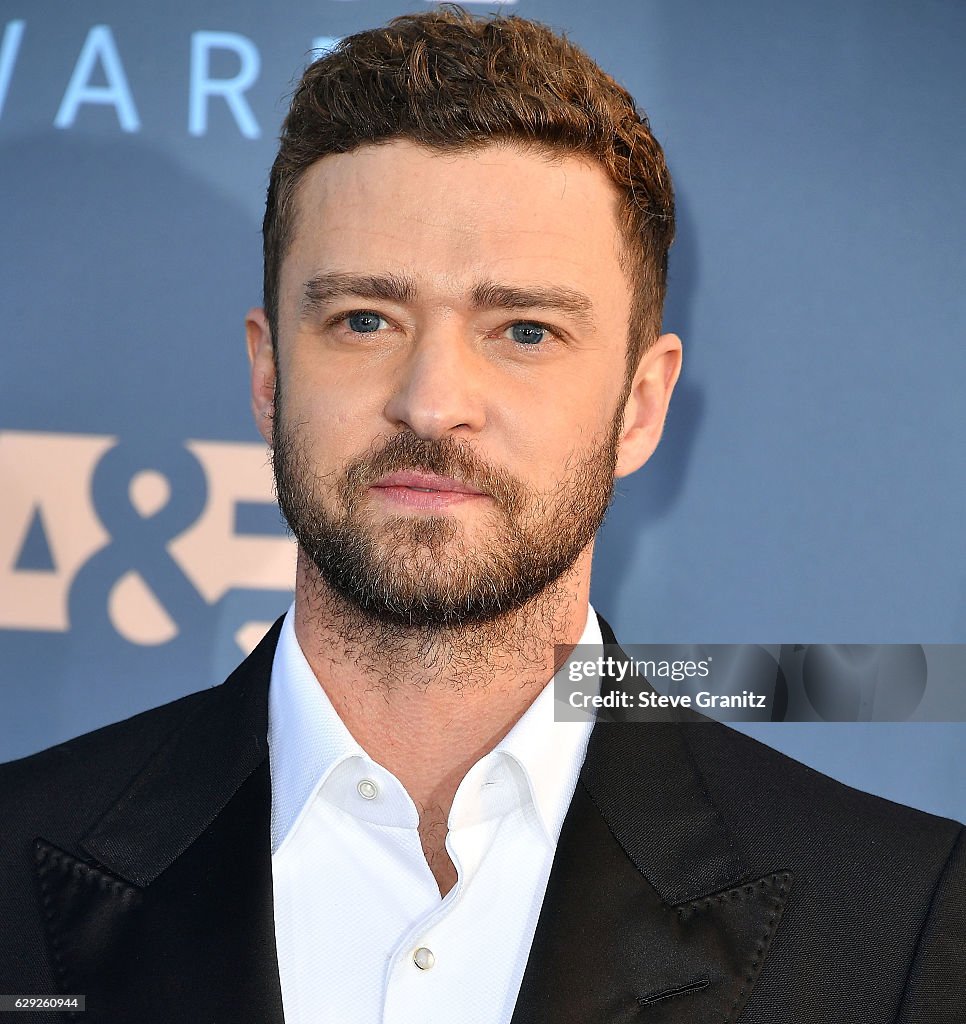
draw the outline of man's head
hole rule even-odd
[[[486,621],[523,606],[572,569],[588,583],[591,546],[612,495],[614,477],[636,470],[655,448],[680,364],[680,343],[672,334],[657,338],[672,223],[671,191],[660,150],[624,92],[577,50],[539,26],[513,18],[480,23],[464,13],[397,17],[388,27],[345,39],[337,51],[308,69],[295,95],[272,176],[265,225],[265,311],[253,311],[248,320],[255,412],[273,450],[279,500],[302,551],[331,588],[371,618],[398,625],[434,627]],[[640,166],[624,195],[610,169]],[[641,228],[631,235],[626,222],[632,205]],[[612,152],[607,165],[597,152],[607,144]]]
[[[621,242],[620,262],[633,297],[627,331],[628,372],[632,376],[641,355],[660,333],[669,251],[675,231],[673,188],[662,150],[630,94],[574,44],[542,25],[516,16],[476,19],[453,4],[445,9],[393,18],[386,26],[345,37],[334,50],[309,66],[297,87],[281,133],[279,150],[271,171],[263,227],[264,265],[264,305],[273,334],[277,339],[280,269],[294,233],[299,185],[307,169],[324,156],[391,139],[406,139],[427,147],[452,152],[469,152],[497,141],[513,141],[553,159],[578,155],[600,166],[614,185],[615,214]]]

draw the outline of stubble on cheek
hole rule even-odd
[[[589,450],[574,453],[549,493],[535,492],[505,471],[482,460],[469,443],[448,436],[426,441],[409,431],[375,439],[367,451],[346,463],[343,469],[317,472],[305,423],[290,428],[277,393],[273,457],[279,503],[300,546],[319,571],[320,580],[371,619],[405,628],[448,628],[491,621],[526,604],[569,569],[599,528],[612,494],[616,455],[614,429]],[[443,515],[391,514],[375,505],[368,488],[389,474],[407,469],[456,478],[491,496],[485,508]]]

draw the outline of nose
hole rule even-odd
[[[450,328],[423,333],[408,351],[394,384],[385,408],[385,415],[394,426],[405,426],[424,440],[434,440],[448,434],[470,435],[481,430],[485,422],[482,357]]]

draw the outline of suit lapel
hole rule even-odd
[[[701,741],[701,729],[722,727],[697,715],[617,714],[595,724],[579,781],[561,835],[512,1024],[640,1021],[655,1024],[736,1020],[749,997],[779,923],[791,883],[791,874],[769,864],[765,870],[749,863],[715,807],[690,751],[690,743]],[[606,655],[626,661],[607,623],[601,620]],[[601,692],[619,687],[605,678]]]
[[[90,1024],[131,1020],[151,1024],[189,1019],[219,1024],[247,1020],[278,1024],[283,1021],[274,934],[270,834],[271,791],[267,753],[267,690],[280,621],[225,684],[208,692],[208,698],[158,750],[120,798],[78,842],[90,860],[83,860],[39,838],[35,847],[37,872],[50,947],[61,991],[87,994],[87,1010],[80,1018]]]

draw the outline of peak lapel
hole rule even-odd
[[[638,1021],[653,1024],[736,1020],[749,997],[779,923],[791,883],[790,874],[770,864],[764,870],[747,862],[712,800],[688,745],[700,741],[702,729],[723,727],[695,715],[686,722],[658,719],[630,721],[621,716],[595,724],[578,785],[559,839],[555,859],[512,1024]],[[606,622],[600,620],[607,655],[626,660]]]
[[[198,709],[156,752],[121,797],[78,842],[91,861],[85,861],[40,839],[35,848],[37,875],[51,953],[62,992],[87,994],[87,1010],[79,1019],[94,1024],[136,1021],[140,1024],[167,1024],[178,1020],[231,1024],[246,1021],[283,1024],[274,934],[270,834],[271,791],[267,753],[267,691],[280,621],[224,685],[213,689]]]

